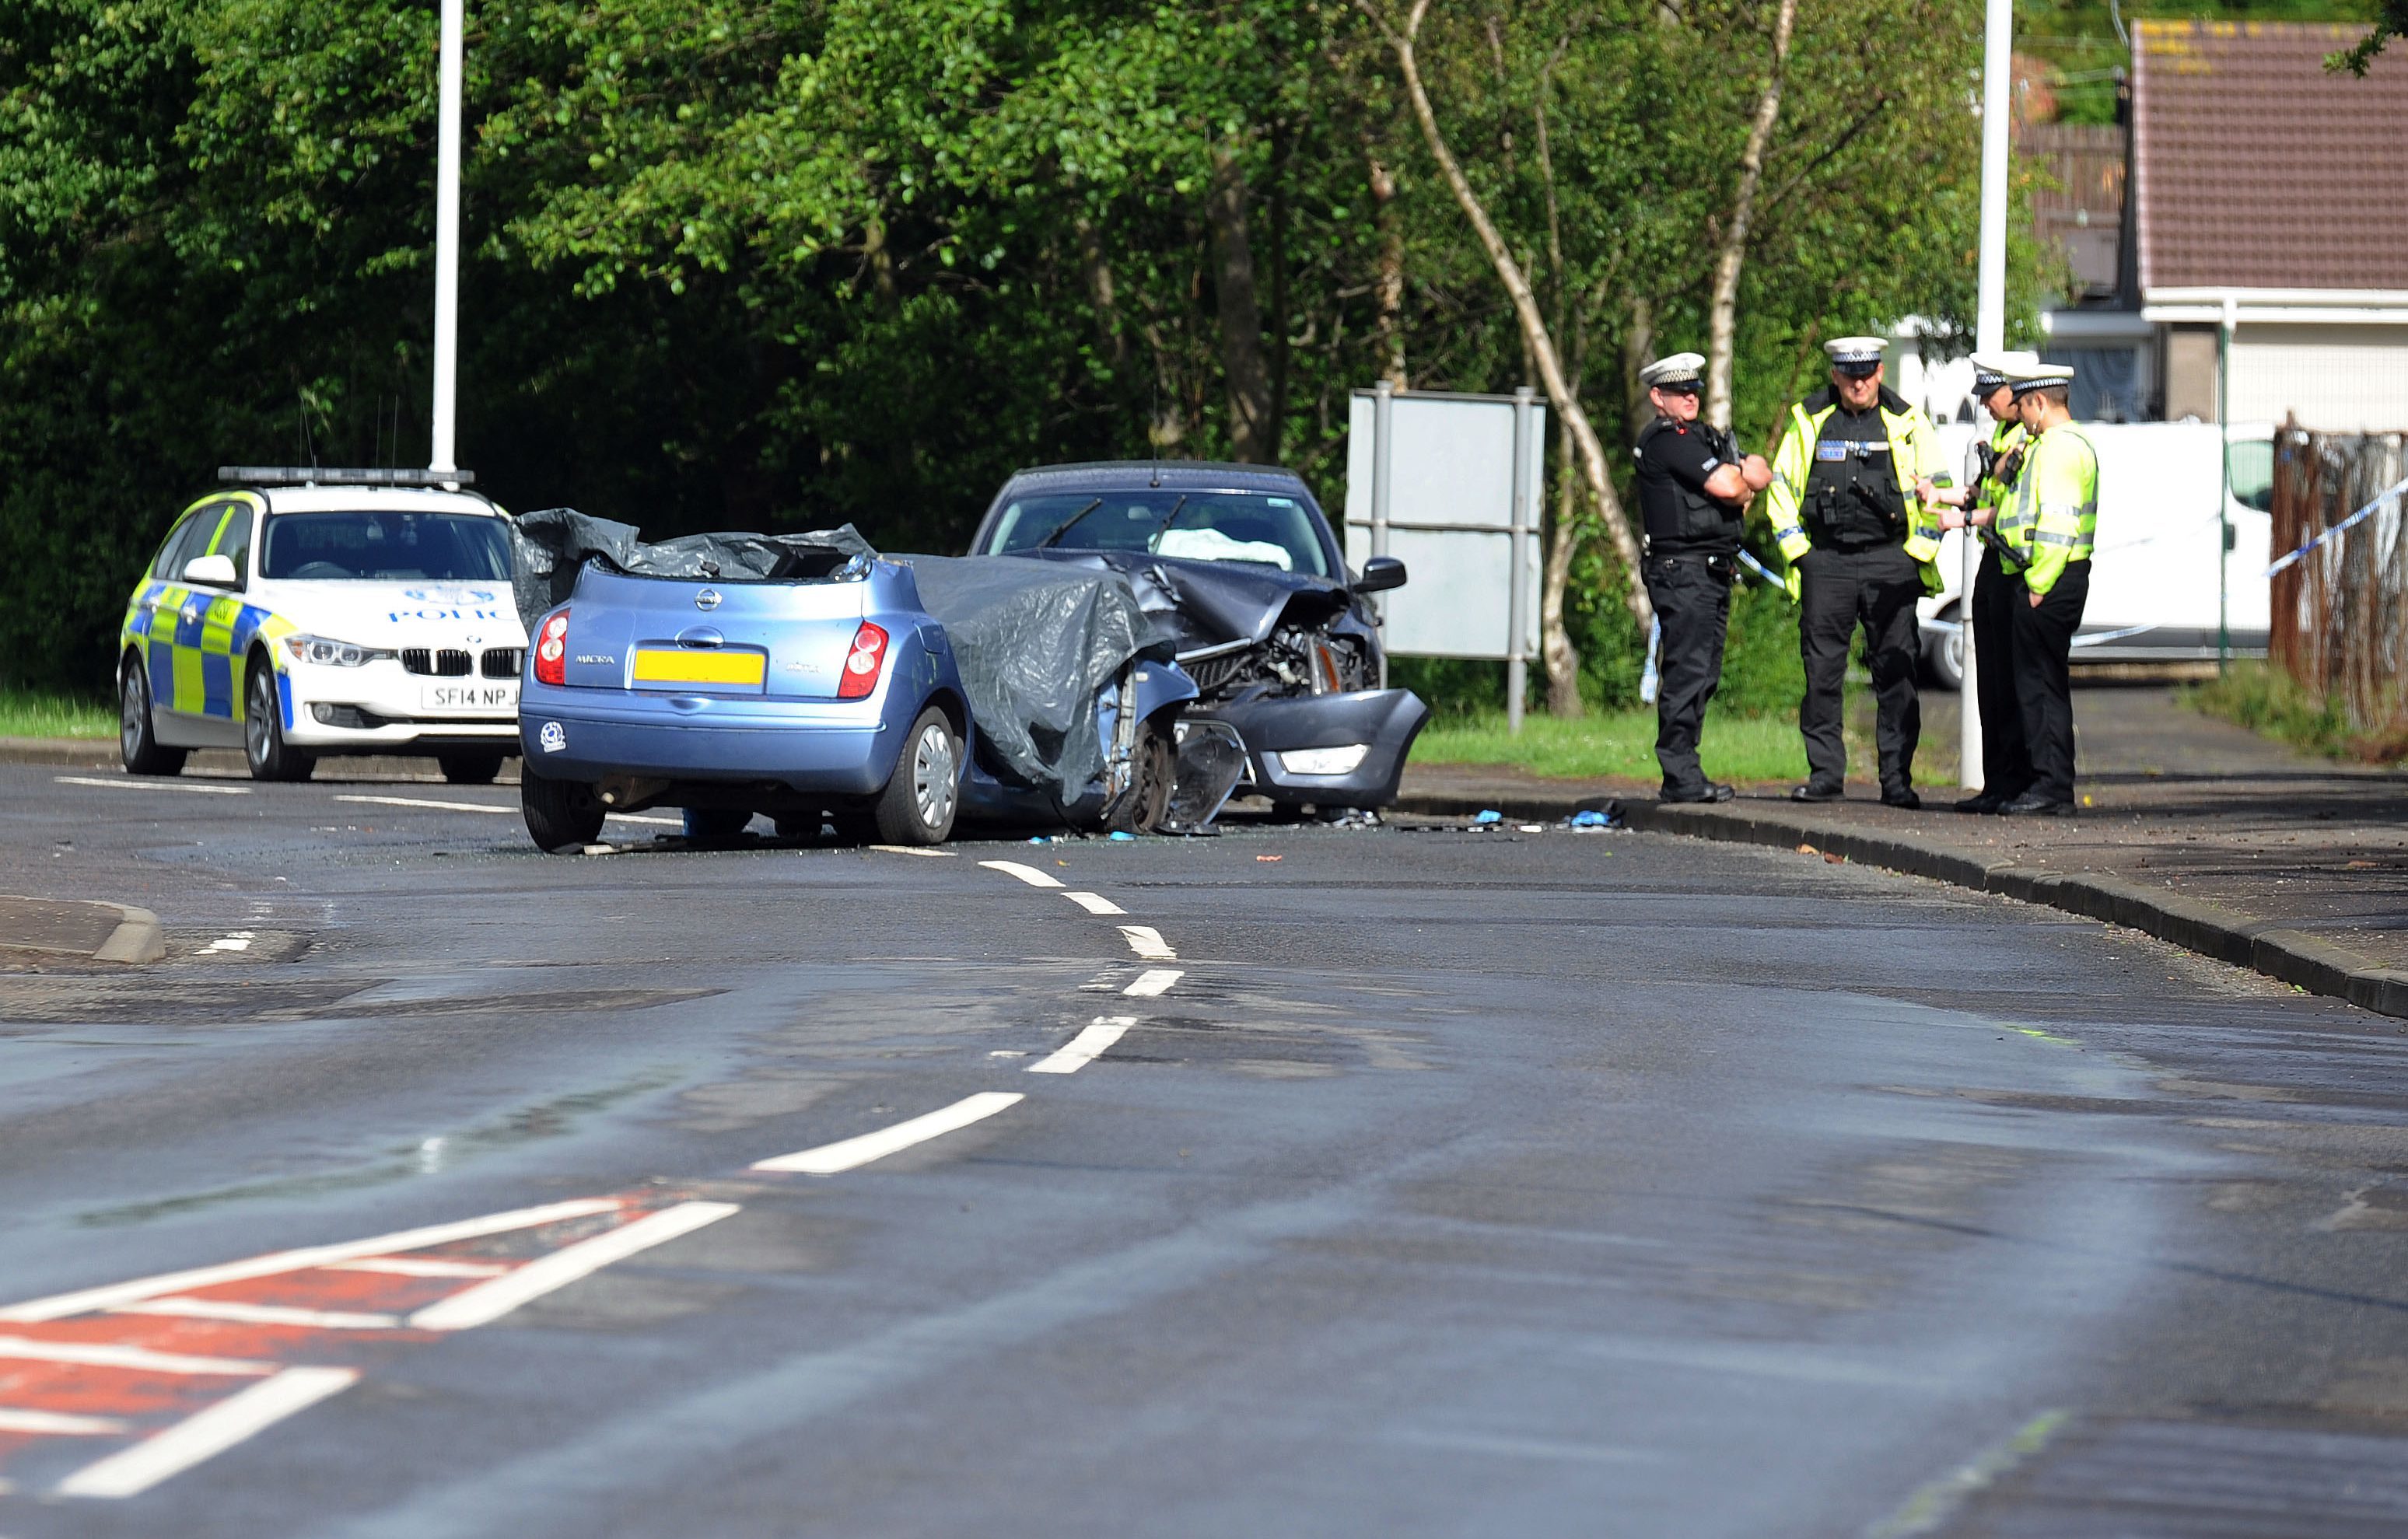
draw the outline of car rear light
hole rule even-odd
[[[566,638],[571,611],[564,608],[549,617],[542,624],[535,650],[534,675],[538,683],[566,687]]]
[[[838,697],[841,699],[860,699],[868,696],[877,685],[888,644],[888,634],[877,625],[864,620],[857,630],[840,677]]]

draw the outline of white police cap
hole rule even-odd
[[[1706,361],[1703,355],[1694,352],[1681,352],[1649,363],[1640,372],[1641,383],[1648,387],[1670,389],[1684,386],[1694,387],[1699,383]]]
[[[2015,373],[2039,365],[2038,354],[2028,351],[1974,351],[1970,360],[1974,369],[1974,387],[1977,392],[1985,394],[2007,383]]]
[[[1870,375],[1882,364],[1884,354],[1888,345],[1885,339],[1872,336],[1854,336],[1831,340],[1824,344],[1824,349],[1834,366],[1842,372],[1856,375]]]
[[[2030,391],[2054,386],[2071,385],[2075,371],[2070,366],[2035,362],[2008,373],[2007,381],[2017,397]]]

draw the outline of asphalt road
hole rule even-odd
[[[169,925],[170,960],[138,972],[15,963],[0,976],[0,1535],[1267,1535],[2376,1534],[2408,1522],[2408,1133],[2401,1027],[2091,922],[1804,855],[1615,834],[1243,828],[1215,840],[959,844],[944,856],[776,847],[541,858],[526,847],[508,789],[363,783],[269,786],[0,769],[0,891],[140,903]],[[952,1107],[958,1127],[911,1142],[848,1143]],[[667,829],[614,822],[613,842],[641,846]]]

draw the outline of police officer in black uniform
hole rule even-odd
[[[1702,355],[1685,351],[1650,363],[1641,373],[1656,414],[1636,441],[1637,484],[1646,540],[1642,576],[1660,627],[1657,755],[1663,773],[1662,801],[1686,803],[1728,801],[1734,793],[1730,785],[1706,779],[1698,752],[1705,709],[1718,686],[1746,501],[1772,479],[1762,457],[1740,454],[1728,433],[1698,421]]]

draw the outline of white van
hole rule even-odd
[[[2100,458],[2099,505],[2091,583],[2073,660],[2080,662],[2194,662],[2217,658],[2221,633],[2234,656],[2265,656],[2270,624],[2271,514],[2273,424],[2177,423],[2080,424]],[[1938,565],[1946,587],[1919,605],[1927,676],[1939,688],[1961,687],[1964,636],[1960,626],[1963,534],[1951,532],[1943,539]],[[1952,422],[1939,427],[1945,462],[1971,469],[1973,446],[1987,429]],[[2225,498],[2219,449],[2230,455],[2230,497]]]

